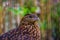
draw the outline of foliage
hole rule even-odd
[[[47,0],[40,0],[44,3],[47,3],[49,1]]]
[[[47,28],[47,21],[44,21],[40,23],[41,28],[42,30],[46,30]]]
[[[10,11],[16,15],[20,15],[19,14],[23,16],[27,14],[29,14],[33,12],[35,12],[36,8],[35,7],[29,8],[31,9],[24,7],[19,7],[18,9],[12,8],[7,8],[8,11]]]
[[[33,0],[28,0],[23,2],[25,2],[23,7],[20,7],[20,6],[17,8],[15,9],[15,8],[9,7],[7,8],[7,10],[6,10],[8,12],[9,11],[15,14],[14,15],[20,15],[23,16],[27,14],[34,13],[36,11],[36,7],[34,6]],[[3,1],[6,1],[6,0],[3,0]],[[27,2],[28,1],[28,2]]]
[[[59,18],[60,16],[60,3],[58,3],[57,6],[57,12]]]
[[[56,18],[60,17],[60,3],[58,3],[52,7],[51,11],[51,15],[52,17]]]
[[[32,0],[27,0],[24,2],[24,6],[28,8],[35,6],[34,5],[34,1]],[[28,1],[28,2],[27,3],[27,1]]]
[[[56,38],[57,34],[58,35],[60,36],[60,29],[59,31],[60,28],[59,23],[60,25],[59,21],[60,22],[59,18],[60,20],[60,3],[57,3],[55,6],[54,4],[51,10],[51,14],[52,22],[52,27],[54,31],[53,34]],[[56,35],[54,35],[54,34],[55,34]],[[60,37],[59,36],[59,38],[60,38]]]

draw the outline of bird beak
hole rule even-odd
[[[34,19],[37,21],[40,19],[38,18]]]

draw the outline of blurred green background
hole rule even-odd
[[[42,40],[60,40],[59,37],[60,39],[60,0],[0,0],[0,35],[4,33],[9,31],[10,30],[15,28],[19,26],[20,20],[27,14],[33,14],[34,13],[39,16],[40,19],[39,23],[38,21],[40,27],[41,35]]]

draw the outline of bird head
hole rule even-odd
[[[26,21],[31,23],[35,22],[39,20],[38,16],[35,14],[28,14],[20,21],[24,20],[22,21]]]

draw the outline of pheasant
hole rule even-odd
[[[40,19],[36,16],[38,15],[33,14],[29,14],[25,16],[24,16],[20,22],[20,23],[19,27],[15,28],[16,29],[11,30],[8,32],[2,35],[0,35],[0,40],[41,40],[41,35],[39,27],[37,24],[37,21]]]

